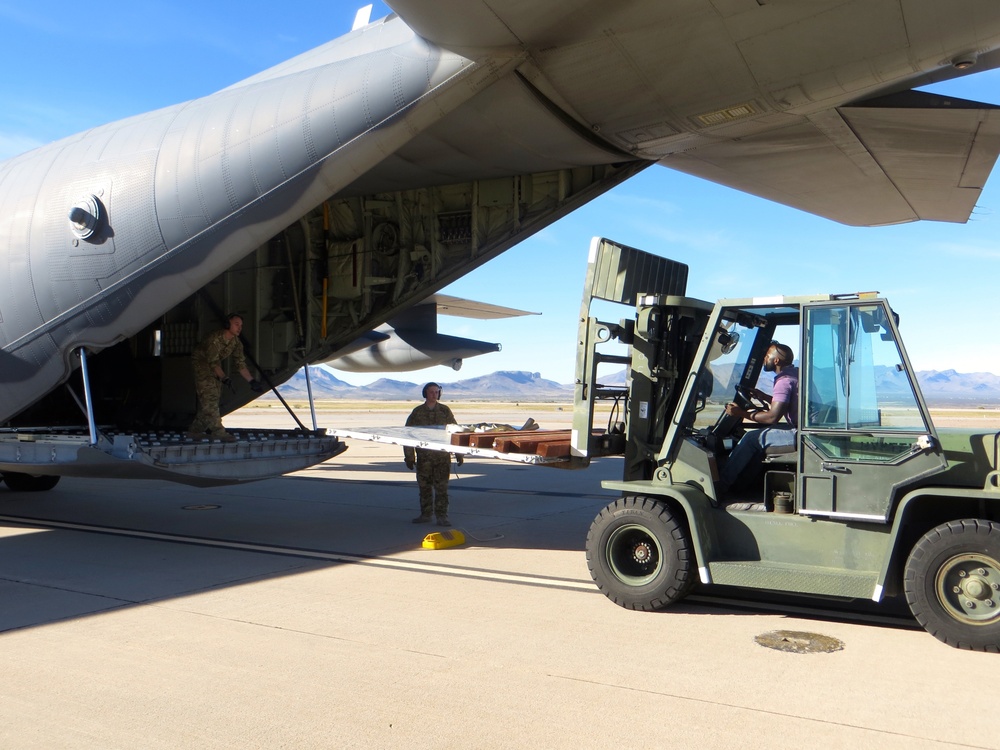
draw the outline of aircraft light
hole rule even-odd
[[[80,197],[70,210],[68,215],[71,230],[78,239],[89,239],[95,232],[101,216],[101,205],[99,199],[94,195]]]
[[[976,53],[967,53],[954,58],[951,62],[952,67],[958,70],[966,70],[973,67],[977,63],[978,57]]]

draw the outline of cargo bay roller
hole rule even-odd
[[[196,407],[189,358],[193,346],[231,311],[244,316],[247,353],[270,383],[281,383],[304,365],[348,356],[373,331],[464,274],[645,168],[661,164],[847,224],[876,225],[919,220],[966,221],[1000,150],[1000,122],[994,106],[917,92],[916,87],[996,67],[1000,53],[1000,6],[989,0],[869,0],[799,3],[782,0],[637,0],[633,2],[485,0],[390,0],[394,14],[206,97],[91,129],[0,163],[0,473],[21,476],[158,476],[203,484],[269,476],[321,460],[343,449],[339,441],[305,429],[287,437],[286,453],[270,462],[239,444],[212,465],[183,444],[168,457],[169,432],[186,426]],[[248,389],[225,395],[224,413],[252,400]],[[135,463],[154,442],[161,453]]]

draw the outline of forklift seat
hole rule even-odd
[[[765,450],[764,463],[795,463],[797,456],[797,440],[795,444],[784,446],[770,446]]]

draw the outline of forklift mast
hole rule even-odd
[[[624,452],[623,480],[651,480],[656,467],[656,460],[688,379],[696,377],[691,365],[713,305],[685,297],[688,269],[687,265],[600,238],[592,239],[579,321],[572,442],[573,456],[588,457]],[[609,399],[625,406],[620,422],[613,419],[604,435],[593,432],[594,409],[596,402]],[[591,311],[595,300],[629,306],[635,317],[614,323],[599,320]],[[625,384],[607,384],[603,382],[619,372],[626,367]],[[598,369],[603,365],[615,366],[615,372]]]

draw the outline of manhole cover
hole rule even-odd
[[[778,630],[769,632],[756,636],[755,640],[759,645],[776,650],[797,653],[827,653],[842,650],[844,646],[843,642],[835,638],[819,634],[801,631]]]
[[[206,504],[208,505],[193,505],[183,506],[182,509],[187,510],[209,510],[218,509],[222,506],[218,505]]]

